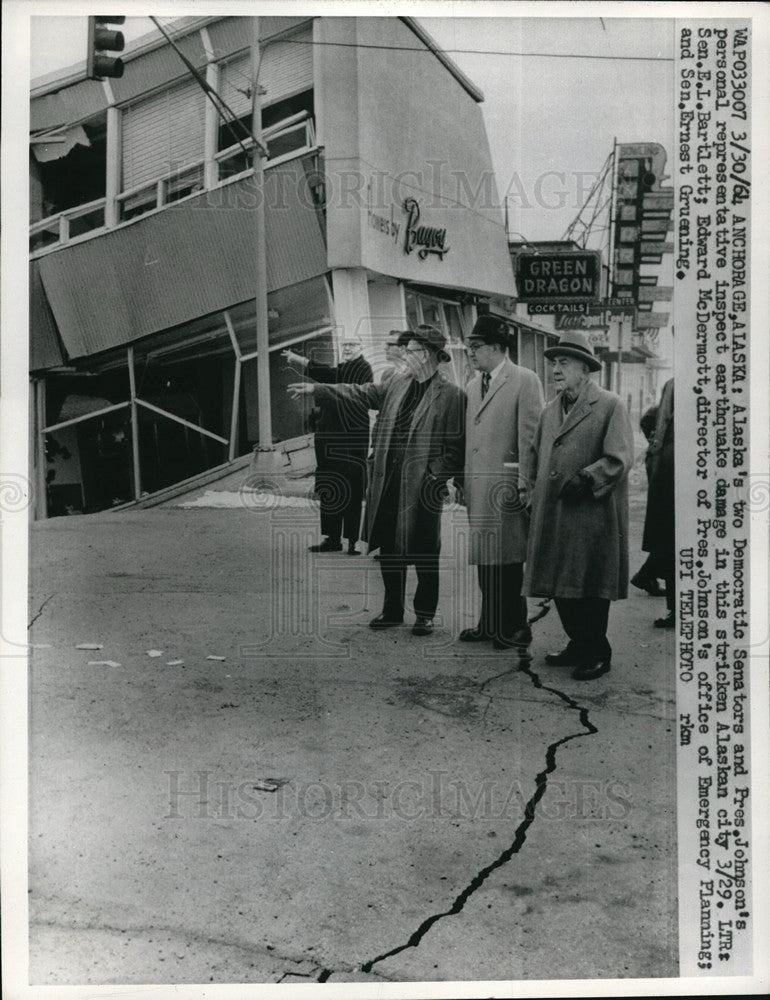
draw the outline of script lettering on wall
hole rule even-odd
[[[404,201],[403,207],[407,215],[404,244],[404,250],[407,255],[417,249],[417,255],[420,260],[424,260],[431,254],[438,256],[441,260],[450,249],[446,244],[446,228],[433,227],[420,224],[420,208],[418,202],[411,196]]]

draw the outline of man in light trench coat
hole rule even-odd
[[[461,632],[459,638],[462,642],[491,641],[495,649],[516,649],[521,657],[527,657],[532,636],[527,621],[527,603],[521,592],[524,561],[526,557],[529,518],[526,508],[526,484],[520,479],[520,463],[532,444],[543,404],[541,385],[536,373],[512,363],[505,352],[510,338],[507,324],[490,315],[483,315],[477,321],[468,338],[468,351],[478,372],[467,386],[466,443],[463,491],[469,522],[469,562],[476,565],[481,596],[481,610],[478,624]]]
[[[463,471],[466,393],[438,372],[439,362],[450,360],[444,335],[434,327],[419,325],[411,332],[403,353],[408,372],[394,375],[385,384],[347,385],[294,384],[288,388],[293,397],[312,391],[317,401],[341,400],[358,402],[380,412],[374,433],[371,475],[367,493],[363,538],[368,542],[369,551],[380,548],[380,566],[385,592],[382,612],[369,623],[373,629],[387,629],[403,623],[407,567],[414,564],[418,581],[414,599],[415,622],[411,632],[419,637],[432,634],[439,593],[439,556],[441,544],[441,513],[448,481]]]
[[[531,596],[553,597],[569,642],[564,650],[546,655],[547,664],[574,667],[573,678],[583,681],[599,677],[610,669],[612,651],[606,636],[610,601],[626,598],[628,583],[628,473],[633,461],[633,434],[628,414],[617,396],[599,387],[589,375],[601,369],[586,334],[572,330],[544,353],[551,363],[558,396],[544,408],[528,458],[526,476],[534,485],[524,592]]]

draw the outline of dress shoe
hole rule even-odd
[[[309,551],[314,552],[337,552],[342,551],[342,545],[340,541],[327,538],[324,541],[318,544],[309,546]]]
[[[416,636],[427,636],[432,634],[433,630],[433,621],[429,618],[418,615],[412,629],[412,634]]]
[[[671,629],[675,628],[675,616],[673,612],[670,612],[667,616],[654,620],[654,627],[664,629]]]
[[[388,611],[384,611],[369,622],[369,627],[376,630],[385,629],[403,624],[403,615],[399,615]]]
[[[361,554],[359,550],[357,550],[354,543],[348,545],[347,554],[349,556],[357,556]]]
[[[475,642],[488,641],[492,639],[492,636],[477,627],[472,628],[467,628],[461,631],[459,635],[459,641],[464,642]]]
[[[574,646],[568,644],[563,651],[547,653],[545,657],[545,661],[548,665],[555,666],[577,666],[579,662],[579,656]]]
[[[664,595],[665,592],[661,589],[656,578],[644,576],[637,572],[630,580],[631,584],[637,588],[645,591],[651,596],[659,597]]]
[[[571,675],[573,679],[580,680],[588,680],[595,679],[599,677],[610,670],[611,665],[609,660],[592,660],[578,666]]]

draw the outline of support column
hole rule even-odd
[[[370,304],[369,299],[366,272],[363,268],[348,268],[332,270],[332,280],[336,333],[338,343],[345,338],[357,336],[362,340],[365,354],[372,351],[373,345]]]
[[[114,228],[119,220],[119,213],[117,195],[120,189],[120,140],[121,112],[115,107],[108,107],[107,112],[106,172],[105,205],[105,227]]]
[[[137,501],[141,496],[141,471],[140,466],[139,443],[138,411],[136,399],[136,391],[133,348],[129,347],[127,351],[127,359],[130,388],[130,404],[132,435],[133,472],[134,492],[134,497]]]
[[[218,165],[215,156],[217,149],[217,143],[219,123],[219,114],[217,109],[209,99],[205,106],[204,141],[204,186],[207,190],[212,188],[219,182]],[[209,62],[206,69],[206,82],[214,90],[218,90],[219,76],[219,68],[216,63]]]

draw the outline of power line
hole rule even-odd
[[[280,41],[285,44],[320,46],[330,46],[395,51],[421,52],[434,55],[438,52],[454,54],[544,58],[567,59],[589,59],[609,61],[631,61],[674,62],[674,57],[656,56],[637,56],[564,53],[523,52],[450,48],[441,47],[434,49],[425,47],[386,45],[367,43],[306,40],[291,38],[284,38]]]
[[[231,125],[238,124],[251,137],[255,145],[264,155],[268,155],[266,147],[261,143],[235,114],[227,104],[184,54],[159,20],[153,16],[149,17],[173,48],[195,80],[215,107],[228,130],[246,155],[248,155],[248,151]]]

